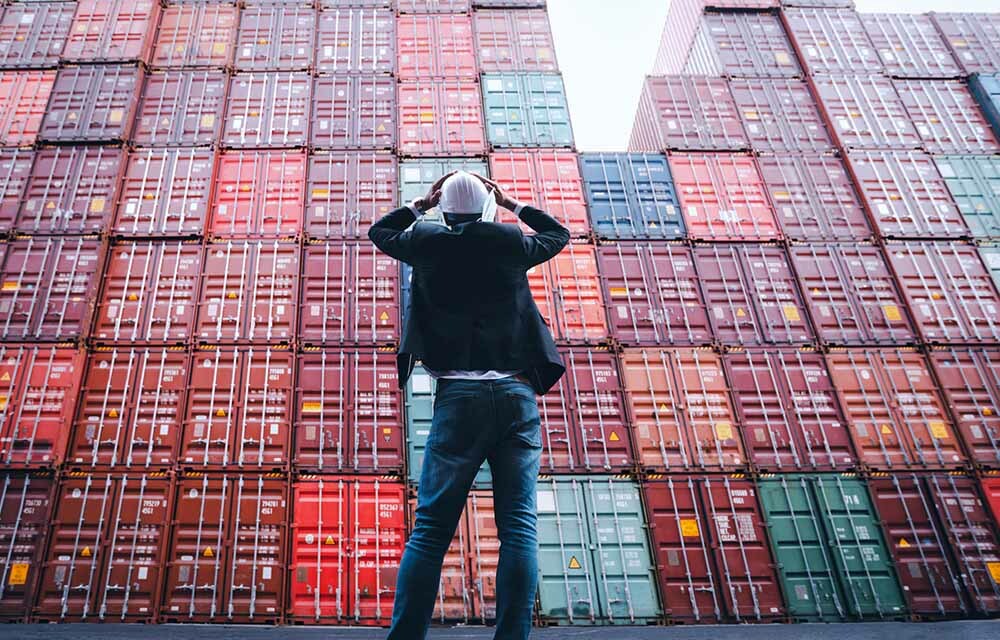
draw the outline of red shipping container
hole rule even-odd
[[[142,82],[142,70],[136,65],[89,65],[77,67],[63,67],[58,71],[39,134],[40,140],[56,142],[123,142],[129,140]]]
[[[308,470],[330,473],[398,473],[402,471],[405,446],[402,419],[403,398],[396,382],[394,354],[387,350],[373,347],[367,349],[309,350],[298,357],[298,374],[294,465],[298,471]]]
[[[639,103],[629,150],[656,152],[667,150],[739,150],[748,148],[748,141],[735,103],[726,79],[720,78],[674,76],[651,76],[646,78]]]
[[[295,330],[298,289],[300,248],[297,242],[267,241],[221,241],[208,244],[206,248],[202,284],[198,302],[197,339],[203,343],[215,344],[246,341],[255,343],[286,344],[290,342]]]
[[[730,88],[752,148],[756,151],[775,152],[808,151],[823,151],[832,149],[833,144],[807,84],[801,80],[765,79],[734,79],[730,81]]]
[[[369,75],[365,76],[324,76],[316,78],[313,99],[313,122],[311,128],[311,147],[318,149],[391,149],[395,147],[397,129],[396,82],[392,78]]]
[[[995,73],[1000,66],[1000,18],[994,13],[932,13],[931,17],[951,49],[953,54],[967,74],[980,73]]]
[[[756,469],[777,472],[807,472],[853,469],[856,461],[835,392],[822,356],[810,350],[791,350],[769,351],[750,349],[727,354],[723,358],[731,382],[744,440]]]
[[[345,152],[325,154],[310,153],[307,178],[304,232],[309,238],[364,238],[374,222],[397,207],[399,200],[397,188],[397,159],[390,153],[372,150],[360,152]]]
[[[558,342],[577,344],[586,343],[593,344],[606,342],[609,333],[594,246],[587,244],[570,244],[548,262],[529,268],[527,275],[534,299],[545,322]]]
[[[83,374],[85,355],[82,350],[53,346],[0,344],[0,456],[6,468],[37,468],[54,467],[62,461],[76,406],[77,395]]]
[[[666,616],[676,623],[764,622],[783,621],[784,615],[783,600],[768,542],[767,528],[757,503],[756,490],[752,481],[724,476],[654,476],[642,483]]]
[[[38,137],[45,113],[47,104],[55,82],[55,71],[7,71],[0,73],[0,145],[25,147],[33,145]]]
[[[914,149],[920,147],[920,138],[902,102],[889,78],[880,76],[841,75],[814,77],[813,82],[818,99],[836,140],[841,147],[852,149]]]
[[[948,405],[956,419],[958,431],[973,462],[978,465],[990,469],[1000,469],[1000,392],[1000,349],[964,349],[942,348],[931,351],[930,358]]]
[[[354,625],[389,625],[397,575],[406,537],[406,486],[402,482],[376,477],[336,476],[305,476],[293,484],[294,513],[292,523],[293,536],[290,564],[290,592],[288,618],[294,623],[312,623]]]
[[[344,74],[350,73],[369,74],[392,74],[395,70],[396,57],[395,42],[396,17],[389,7],[389,1],[369,8],[353,1],[350,8],[342,8],[337,1],[319,12],[315,68],[319,73]]]
[[[895,281],[879,248],[865,244],[811,244],[791,246],[790,255],[820,339],[825,345],[856,346],[880,344],[902,346],[915,344],[916,337],[910,322],[910,314],[898,291]]]
[[[96,474],[70,474],[60,483],[58,500],[51,525],[47,559],[35,607],[35,619],[44,622],[92,621],[153,622],[158,608],[165,542],[170,515],[171,479],[164,473],[133,473],[118,475]]]
[[[712,244],[695,248],[694,252],[696,268],[708,307],[716,341],[735,346],[778,344],[807,344],[813,342],[813,333],[794,275],[782,247],[765,245]]]
[[[914,321],[924,341],[931,343],[975,343],[996,344],[1000,337],[1000,296],[976,249],[967,245],[926,242],[922,243],[898,243],[887,247],[890,261],[904,294],[909,302]]]
[[[215,144],[219,139],[227,88],[227,76],[219,71],[196,71],[159,72],[147,76],[136,120],[133,141],[138,146],[205,146]]]
[[[797,56],[778,16],[768,13],[744,12],[704,13],[704,22],[713,50],[712,54],[725,74],[732,77],[798,77],[801,72]]]
[[[299,343],[307,345],[365,343],[378,344],[393,344],[400,336],[400,315],[397,294],[400,276],[398,265],[394,259],[379,251],[369,241],[355,242],[337,242],[309,243],[304,247],[302,297],[299,314]]]
[[[129,62],[134,61],[149,62],[154,34],[160,15],[160,4],[152,0],[78,0],[72,29],[63,51],[62,59],[72,62]]]
[[[471,9],[471,0],[398,0],[396,4],[398,5],[398,10],[401,14],[418,13],[468,13]]]
[[[887,238],[920,238],[935,239],[968,237],[970,232],[932,156],[921,152],[854,152],[847,155],[847,161],[880,234]]]
[[[558,72],[554,43],[547,12],[543,10],[522,9],[517,11],[497,10],[477,10],[473,15],[477,54],[481,70],[485,73],[516,71],[521,72]]]
[[[0,279],[0,338],[7,340],[77,341],[84,337],[90,325],[99,282],[98,272],[104,262],[104,242],[92,237],[67,236],[63,237],[26,237],[10,242]]]
[[[993,515],[991,522],[995,524],[1000,524],[1000,479],[996,478],[995,472],[981,478],[980,482],[984,497]]]
[[[777,8],[782,5],[780,0],[696,0],[703,3],[706,8],[715,9],[768,9]]]
[[[861,13],[860,19],[881,61],[881,65],[887,74],[896,77],[935,78],[959,78],[963,74],[947,44],[937,30],[930,15],[895,13]]]
[[[750,240],[757,241],[779,238],[780,233],[767,197],[760,173],[752,157],[738,154],[670,154],[669,164],[681,206],[688,235],[695,240],[734,241]]]
[[[161,622],[213,622],[274,624],[280,620],[286,596],[286,550],[289,523],[288,484],[284,476],[230,472],[221,474],[188,474],[178,479],[171,539],[168,547]]]
[[[208,214],[211,184],[216,158],[215,152],[205,149],[154,149],[134,150],[129,154],[123,178],[115,217],[111,229],[116,235],[133,236],[152,236],[203,235]]]
[[[699,346],[711,344],[712,335],[705,303],[696,273],[691,249],[679,244],[657,242],[651,243],[604,244],[598,248],[598,261],[608,308],[608,316],[612,334],[619,343],[631,345]]]
[[[478,77],[475,46],[473,39],[471,16],[464,14],[411,15],[399,15],[397,22],[397,41],[398,77],[402,80],[429,80],[435,78],[471,80]]]
[[[568,228],[572,237],[585,237],[590,233],[590,227],[585,196],[577,156],[574,152],[559,150],[518,150],[491,153],[489,157],[490,175],[501,186],[508,195],[516,200],[539,208],[558,220]],[[498,222],[518,222],[523,232],[532,233],[531,228],[513,217],[513,213],[500,209],[498,213]]]
[[[282,72],[266,73],[258,72],[236,74],[231,78],[223,131],[222,145],[229,147],[300,147],[307,144],[309,133],[312,79],[308,74],[297,72]]]
[[[268,238],[295,237],[301,231],[307,154],[303,151],[231,151],[221,153],[214,183],[215,187],[208,233],[215,238]]]
[[[112,147],[89,147],[73,146],[42,149],[37,153],[30,177],[27,182],[15,229],[27,233],[101,233],[107,228],[118,194],[119,183],[124,164],[124,154],[121,149]]]
[[[438,80],[434,81],[408,82],[398,84],[398,99],[399,153],[404,156],[466,156],[481,155],[486,152],[486,146],[482,100],[479,84],[470,81]]]
[[[291,70],[308,70],[313,66],[317,12],[311,7],[296,7],[278,3],[267,6],[249,6],[242,9],[236,44],[235,68],[242,71]]]
[[[720,357],[707,349],[662,349],[626,348],[621,357],[625,391],[634,430],[637,463],[645,471],[675,473],[685,471],[729,471],[746,469],[748,461],[736,427],[737,421]]]
[[[859,14],[852,10],[833,10],[822,8],[787,8],[782,13],[795,46],[806,69],[811,74],[856,74],[860,73],[875,74],[883,72],[879,57],[862,24]]]
[[[0,18],[0,68],[53,67],[57,65],[69,34],[75,11],[75,2],[48,2],[44,3],[20,3],[5,7]]]
[[[842,160],[834,155],[781,154],[759,156],[757,160],[763,181],[784,236],[794,240],[819,241],[861,240],[871,239],[873,235],[853,183]]]
[[[5,471],[2,478],[0,490],[0,577],[4,586],[0,596],[0,620],[7,622],[22,622],[30,614],[37,578],[40,572],[49,529],[50,515],[54,494],[55,480],[50,472],[21,473]]]
[[[213,4],[168,5],[163,11],[149,65],[154,68],[205,67],[224,68],[232,65],[236,37],[239,24],[239,8],[233,5]]]
[[[895,80],[895,87],[918,133],[923,141],[925,149],[933,153],[992,154],[1000,152],[1000,145],[981,109],[964,81],[949,81],[930,82],[923,80]]]
[[[102,343],[142,343],[154,342],[180,344],[187,343],[193,335],[203,257],[201,243],[186,241],[158,241],[154,242],[124,242],[113,245],[109,250],[109,258],[103,275],[103,287],[91,337],[94,341]]]
[[[965,458],[955,437],[951,421],[923,356],[914,351],[904,349],[890,350],[871,349],[837,350],[827,356],[831,376],[841,402],[859,461],[870,469],[889,470],[954,469],[964,466]]]
[[[13,149],[9,150],[0,150],[0,234],[5,234],[13,228],[15,221],[31,171],[35,156],[35,151],[24,149]],[[0,265],[2,265],[2,258],[0,258]]]

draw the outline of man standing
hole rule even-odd
[[[419,484],[415,523],[400,565],[391,627],[387,640],[423,640],[426,636],[437,595],[442,564],[478,469],[486,459],[492,472],[496,524],[501,545],[497,576],[497,623],[494,640],[523,640],[529,637],[537,577],[536,484],[541,452],[540,419],[535,394],[545,394],[566,371],[550,332],[536,306],[528,285],[527,270],[557,255],[569,241],[569,231],[546,213],[508,198],[496,183],[473,173],[453,172],[438,180],[426,195],[384,216],[370,229],[369,238],[383,252],[413,266],[411,301],[407,309],[397,361],[399,383],[402,388],[418,359],[437,380],[437,394]],[[525,236],[517,225],[493,223],[497,205],[516,213],[537,234]],[[416,219],[436,205],[442,211],[444,223]]]

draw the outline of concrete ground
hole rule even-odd
[[[1000,640],[1000,620],[928,623],[893,623],[804,624],[644,627],[586,627],[535,629],[530,640],[844,640]],[[94,624],[34,625],[12,624],[0,626],[0,640],[220,640],[224,639],[273,640],[384,640],[386,630],[299,626],[267,627],[210,625],[148,625]],[[427,640],[492,640],[492,630],[480,627],[434,628]]]

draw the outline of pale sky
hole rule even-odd
[[[636,106],[643,79],[652,67],[670,0],[547,0],[556,46],[557,57],[565,80],[577,147],[583,151],[620,151],[626,149]],[[1000,0],[856,0],[859,11],[882,12],[970,11],[1000,11]]]

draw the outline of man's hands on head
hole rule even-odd
[[[445,180],[456,172],[452,171],[439,178],[429,189],[427,193],[424,197],[416,199],[413,204],[422,212],[426,212],[434,207],[439,203],[441,196],[441,189]]]
[[[516,209],[519,203],[505,194],[499,184],[476,173],[471,173],[486,185],[488,189],[492,189],[498,205],[512,212]]]

